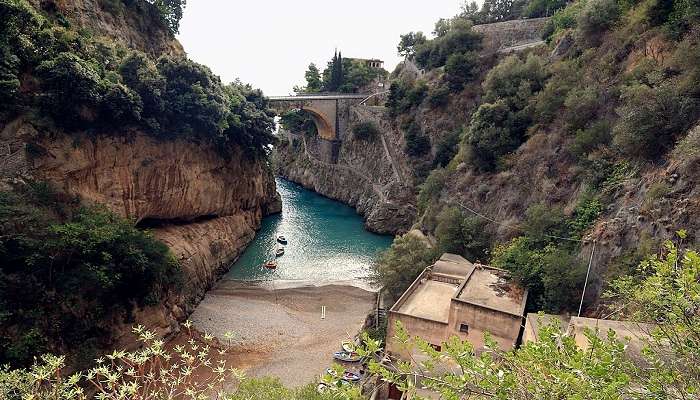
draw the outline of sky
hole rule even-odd
[[[304,72],[312,61],[322,70],[337,47],[344,57],[377,58],[385,61],[385,69],[391,71],[401,60],[396,50],[400,35],[412,31],[422,31],[429,35],[437,19],[456,15],[463,0],[292,0],[188,0],[178,37],[190,59],[206,65],[226,83],[238,79],[263,90],[267,96],[290,94],[294,85],[304,85]]]

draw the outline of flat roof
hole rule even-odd
[[[541,326],[547,326],[553,322],[551,321],[557,320],[562,333],[566,331],[571,317],[565,315],[545,314],[539,315],[539,313],[527,313],[526,320],[525,329],[535,341],[539,336],[539,330]]]
[[[526,292],[518,285],[511,281],[509,275],[506,271],[491,267],[479,265],[474,270],[465,283],[457,298],[468,302],[474,304],[483,306],[515,315],[522,315],[525,306],[526,296]]]
[[[458,255],[448,253],[444,253],[439,260],[435,262],[431,268],[432,272],[452,276],[461,279],[465,279],[471,272],[474,268],[473,264],[464,258]]]
[[[445,323],[448,321],[450,306],[450,301],[458,289],[458,285],[427,279],[423,279],[397,311],[397,312],[417,317]]]

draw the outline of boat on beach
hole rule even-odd
[[[360,376],[357,374],[353,372],[349,371],[345,371],[343,374],[341,379],[350,382],[356,382],[360,380]],[[332,376],[333,378],[337,378],[337,373],[334,369],[330,368],[329,367],[326,371],[328,375]]]
[[[266,269],[275,270],[277,267],[277,262],[273,260],[265,263],[264,266]]]
[[[355,352],[357,349],[358,345],[356,342],[350,341],[343,341],[341,346],[343,350],[344,351],[350,353]]]
[[[286,245],[288,243],[286,237],[283,235],[279,235],[277,238],[277,242],[281,243]]]
[[[361,357],[358,353],[352,352],[340,351],[342,352],[338,352],[334,353],[333,358],[340,361],[347,362],[356,362],[360,361]]]
[[[282,257],[280,256],[284,255],[285,251],[283,247],[281,247],[276,249],[275,254],[276,257]]]

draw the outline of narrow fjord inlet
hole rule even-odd
[[[391,236],[376,235],[364,229],[362,219],[351,207],[319,195],[300,186],[282,179],[277,179],[277,189],[282,199],[282,213],[270,216],[263,220],[261,229],[257,233],[255,238],[240,258],[231,268],[225,278],[245,280],[307,280],[317,282],[342,281],[368,278],[370,266],[375,260],[379,252],[388,248],[392,240]],[[288,240],[284,255],[277,259],[278,267],[275,271],[264,268],[263,264],[267,261],[275,259],[275,249],[282,246],[275,239],[280,235],[284,235]]]

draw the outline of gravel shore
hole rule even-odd
[[[335,351],[339,351],[341,342],[354,336],[361,329],[367,315],[373,309],[375,298],[374,292],[344,282],[326,283],[315,285],[309,282],[250,282],[222,280],[207,295],[191,316],[192,321],[197,329],[213,334],[223,341],[226,331],[234,334],[234,346],[242,352],[249,351],[252,359],[243,359],[241,364],[248,376],[276,376],[287,386],[299,386],[307,384],[323,373],[332,363],[332,356]],[[326,319],[321,319],[321,306],[326,306]]]

